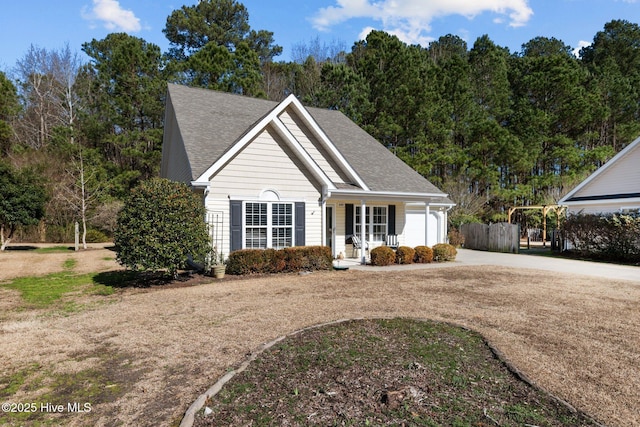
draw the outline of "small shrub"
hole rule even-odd
[[[415,250],[414,263],[431,263],[433,260],[433,250],[426,246],[418,246],[413,250]]]
[[[432,249],[433,251],[433,257],[434,261],[439,262],[443,262],[452,261],[456,259],[457,251],[454,246],[450,244],[443,243],[434,245]]]
[[[401,264],[412,264],[415,256],[415,252],[413,248],[406,246],[400,246],[396,252],[396,263]]]
[[[377,266],[387,266],[392,264],[395,262],[396,256],[395,252],[390,247],[386,246],[381,246],[375,248],[371,250],[370,254],[371,260],[372,265]]]
[[[87,231],[86,238],[86,242],[89,243],[102,243],[109,242],[110,240],[108,236],[102,232],[98,230],[92,229],[88,229]]]
[[[230,274],[237,275],[291,272],[306,270],[326,270],[332,267],[332,257],[330,248],[323,246],[308,246],[304,247],[285,248],[280,250],[270,249],[247,249],[234,251],[230,254],[226,264],[226,272]]]
[[[284,254],[285,270],[291,272],[305,270],[322,270],[331,268],[333,260],[330,248],[325,246],[305,246],[299,247],[285,248],[281,250]]]
[[[265,272],[272,273],[281,273],[286,269],[287,265],[285,259],[285,252],[277,250],[271,248],[263,251],[263,253],[266,270]]]
[[[255,273],[263,273],[266,269],[266,265],[267,251],[260,249],[244,249],[242,250],[238,250],[230,253],[226,265],[226,272],[235,275],[243,275]]]
[[[462,247],[464,243],[464,235],[457,229],[451,229],[448,234],[448,237],[449,243],[455,247]]]

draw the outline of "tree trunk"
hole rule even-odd
[[[9,244],[12,238],[13,234],[14,228],[12,227],[11,226],[9,234],[5,239],[5,229],[4,225],[0,225],[0,251],[4,251]]]

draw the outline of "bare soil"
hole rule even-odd
[[[196,285],[186,280],[173,287],[125,288],[110,296],[91,296],[91,303],[72,313],[54,313],[44,310],[20,310],[20,294],[0,287],[0,389],[9,388],[2,380],[23,373],[27,380],[7,400],[13,402],[40,402],[46,389],[60,391],[46,397],[64,406],[78,395],[40,379],[45,373],[72,375],[94,371],[96,393],[90,394],[90,413],[46,414],[46,418],[68,425],[176,425],[194,399],[263,343],[305,327],[344,318],[390,318],[399,317],[445,321],[476,330],[504,354],[505,358],[536,384],[610,426],[640,426],[640,286],[637,282],[608,280],[486,266],[456,266],[390,272],[356,271],[232,278]],[[65,259],[76,258],[75,272],[119,270],[110,249],[96,249],[84,252],[39,254],[23,251],[0,252],[0,282],[15,277],[62,271]],[[0,424],[9,422],[0,413]]]

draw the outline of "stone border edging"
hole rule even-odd
[[[199,396],[186,411],[179,426],[182,427],[192,427],[195,420],[195,415],[204,405],[206,401],[221,391],[222,387],[236,375],[242,372],[261,354],[286,338],[294,336],[305,331],[355,320],[365,320],[365,318],[352,318],[348,319],[342,319],[315,325],[300,329],[286,335],[281,336],[271,341],[264,344],[254,351],[235,369],[228,372],[222,377],[211,387],[204,393]]]
[[[341,319],[314,325],[300,329],[286,335],[281,336],[260,346],[257,350],[253,351],[237,368],[228,372],[223,376],[211,387],[204,393],[199,396],[190,406],[185,413],[178,427],[192,427],[195,421],[195,415],[199,410],[203,408],[207,400],[219,393],[224,385],[228,382],[236,375],[246,370],[250,363],[265,351],[287,338],[294,336],[306,331],[343,323],[351,321],[386,319],[393,319],[398,317],[384,317],[366,318],[362,317]],[[570,412],[582,415],[592,422],[598,427],[607,427],[600,423],[591,416],[583,411],[575,408],[568,402],[556,396],[537,384],[529,378],[521,371],[513,365],[507,357],[482,334],[468,327],[450,322],[424,318],[405,318],[425,322],[436,322],[450,325],[479,334],[483,341],[488,347],[494,356],[515,376],[520,380],[532,387],[548,395],[560,405],[566,407]]]

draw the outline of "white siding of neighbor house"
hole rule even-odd
[[[640,209],[640,201],[631,201],[619,200],[614,202],[610,201],[598,201],[596,202],[592,201],[588,203],[576,203],[568,205],[567,215],[582,213],[587,214],[618,213],[628,210]]]
[[[320,201],[321,187],[310,174],[306,172],[306,168],[273,130],[268,128],[263,131],[213,176],[210,180],[210,188],[205,203],[208,212],[224,212],[223,230],[221,234],[225,240],[222,245],[224,254],[229,254],[229,212],[230,200],[246,200],[257,201],[263,192],[272,191],[278,194],[281,200],[289,202],[305,202],[306,217],[305,222],[305,245],[320,245],[322,240],[322,219]]]
[[[631,193],[636,193],[640,192],[640,143],[629,152],[614,163],[573,195],[573,197],[579,197]]]
[[[300,119],[296,117],[294,112],[289,108],[281,113],[279,118],[314,161],[325,173],[333,183],[344,183],[348,181],[344,173],[340,169],[337,164],[318,140],[312,134],[309,130],[305,128]]]

